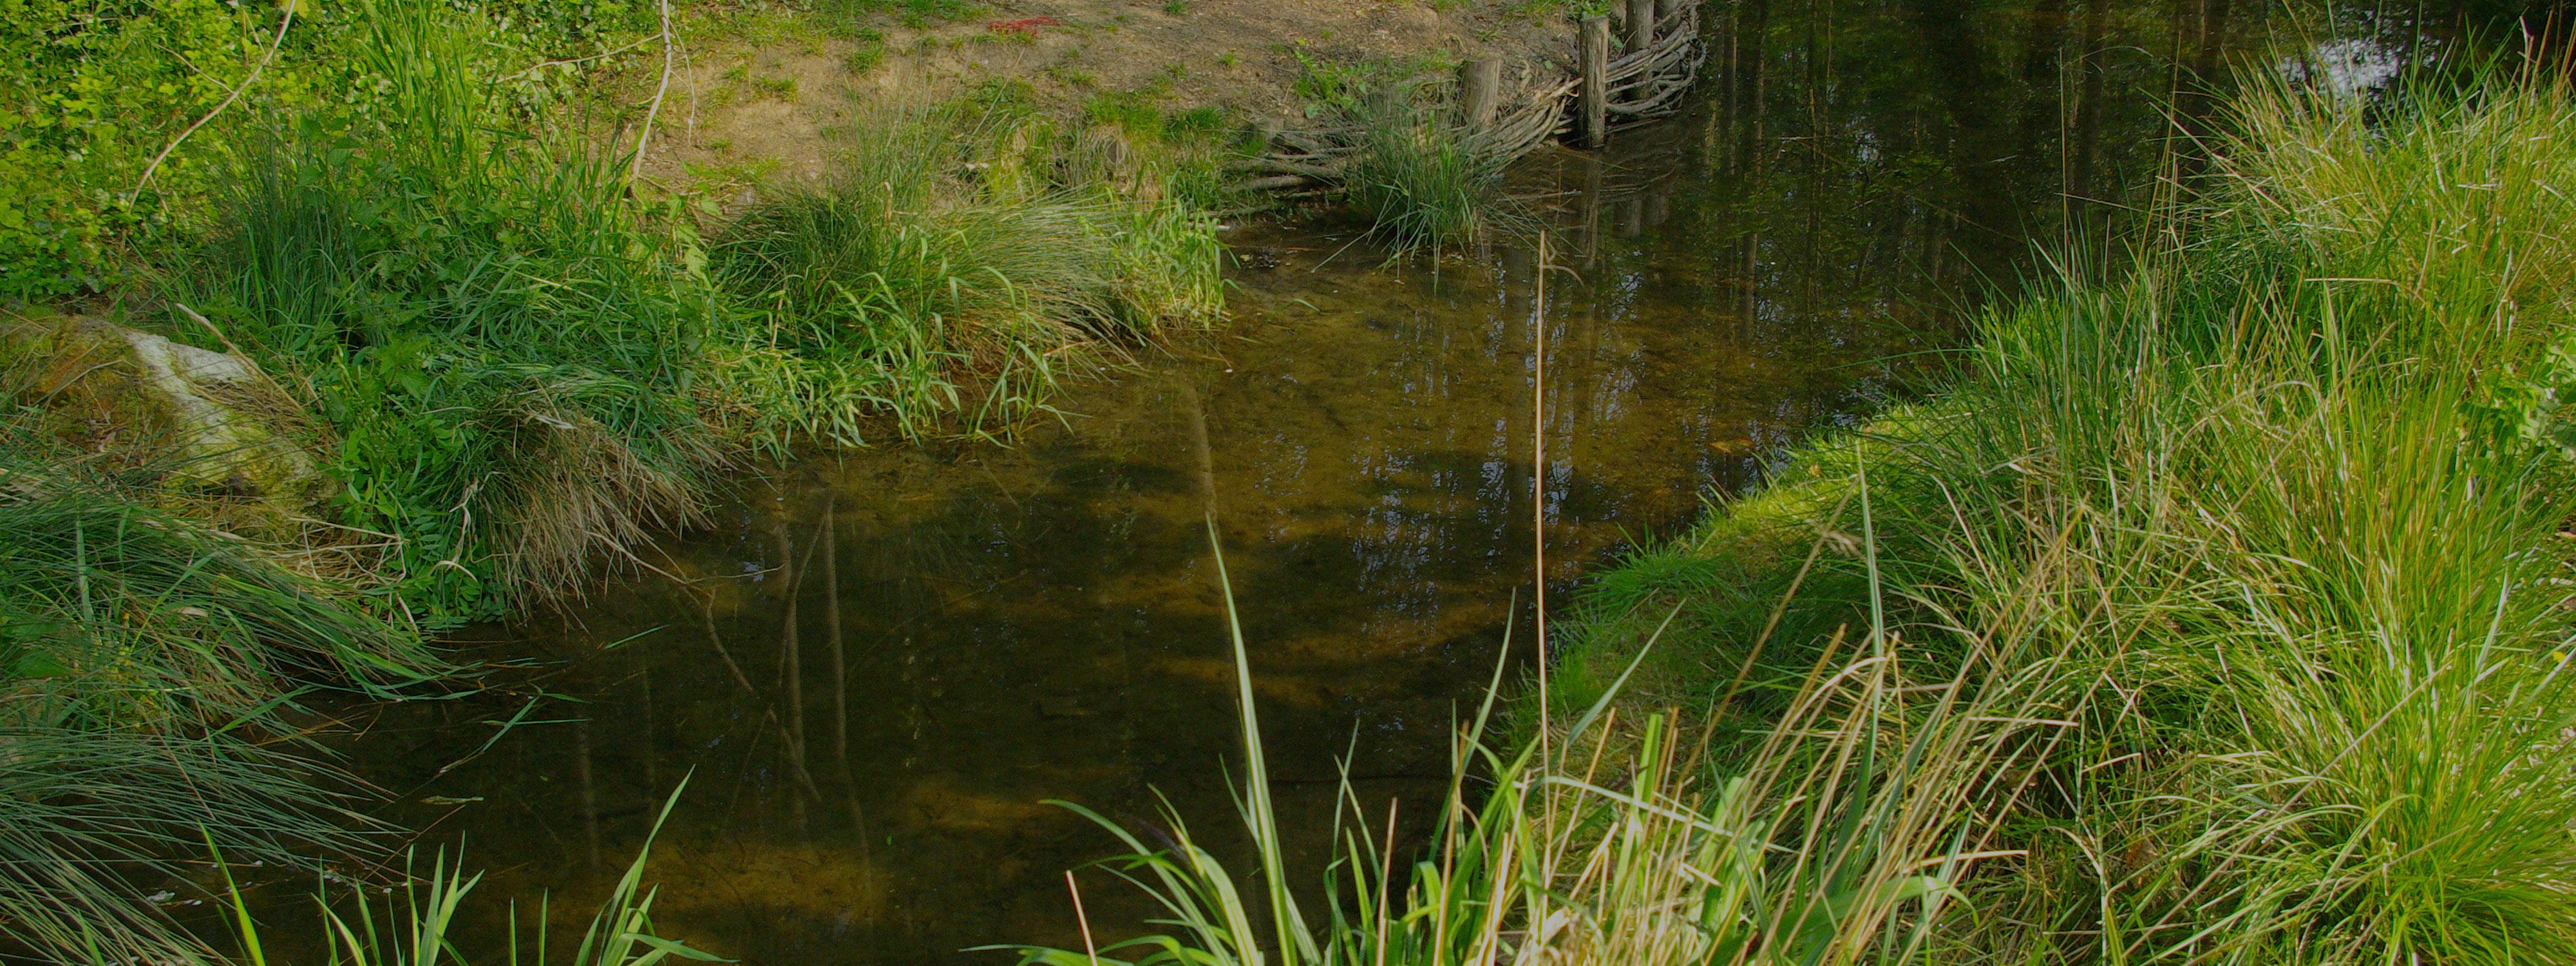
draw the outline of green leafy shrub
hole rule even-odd
[[[2489,438],[2497,444],[2536,447],[2562,460],[2576,460],[2576,411],[2569,408],[2576,403],[2576,338],[2564,337],[2552,343],[2536,362],[2520,371],[2506,370],[2486,373],[2481,385],[2483,400],[2471,410],[2480,417]]]
[[[133,255],[192,229],[261,117],[310,109],[370,111],[378,89],[356,70],[369,42],[367,3],[238,3],[221,0],[21,0],[0,5],[0,183],[11,187],[0,195],[0,303],[101,292],[131,279],[140,261]],[[534,58],[596,52],[613,36],[659,29],[648,4],[612,2],[574,4],[526,2],[481,3],[443,15],[481,24],[489,44]],[[565,70],[512,77],[506,91],[518,112],[556,106],[577,78]]]
[[[147,163],[196,115],[209,110],[260,61],[259,31],[274,31],[282,16],[255,15],[212,0],[184,0],[110,5],[105,9],[68,0],[37,0],[0,6],[0,182],[12,186],[0,195],[0,300],[19,300],[101,290],[112,280],[108,251],[118,236],[139,226],[153,209],[130,198]],[[200,161],[219,149],[215,138],[175,153],[157,174],[157,197],[203,189]],[[265,94],[290,88],[305,76],[292,67],[270,79]],[[204,74],[187,67],[191,63],[207,65]]]

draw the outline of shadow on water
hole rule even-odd
[[[1482,686],[1515,593],[1528,600],[1533,492],[1542,489],[1556,588],[1637,536],[1683,525],[1708,493],[1741,490],[1783,445],[1858,419],[1954,342],[1963,313],[2032,269],[2034,246],[2096,235],[2170,170],[2165,105],[2207,111],[2189,76],[2281,39],[2287,15],[2245,0],[1742,1],[1709,16],[1712,58],[1695,111],[1625,137],[1606,158],[1545,153],[1517,172],[1516,186],[1552,217],[1572,278],[1551,281],[1543,333],[1532,309],[1533,254],[1504,245],[1389,269],[1332,236],[1241,231],[1230,327],[1063,400],[1074,416],[1009,448],[894,447],[815,458],[747,482],[714,527],[667,546],[669,575],[625,582],[569,613],[475,634],[489,657],[533,662],[509,687],[464,700],[365,710],[344,749],[354,770],[402,797],[393,814],[493,870],[486,899],[555,890],[557,909],[586,908],[637,846],[658,801],[685,771],[696,776],[651,865],[667,932],[748,962],[895,963],[954,960],[960,947],[1001,940],[1077,944],[1062,872],[1107,853],[1106,837],[1041,799],[1068,798],[1141,822],[1165,794],[1221,847],[1238,844],[1223,764],[1235,760],[1231,672],[1202,524],[1201,443],[1246,620],[1282,813],[1308,858],[1320,860],[1341,756],[1370,810],[1441,788],[1451,715]],[[1531,479],[1531,345],[1544,337],[1549,355],[1545,487]],[[1084,885],[1093,923],[1135,923],[1150,913],[1104,875]],[[2357,36],[2395,35],[2405,21],[2364,4],[2330,23]]]

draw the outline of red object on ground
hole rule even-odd
[[[1040,27],[1061,26],[1061,21],[1051,16],[1038,16],[1020,19],[989,21],[986,26],[990,32],[1005,34],[1014,33],[1035,34]]]

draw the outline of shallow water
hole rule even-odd
[[[1309,880],[1320,876],[1340,759],[1371,818],[1418,816],[1446,778],[1448,728],[1483,693],[1515,604],[1526,655],[1535,496],[1544,521],[1552,602],[1627,542],[1686,523],[1709,494],[1741,490],[1782,447],[1870,411],[1950,345],[1974,305],[2030,270],[2032,247],[2096,233],[2161,170],[2164,103],[2180,103],[2173,68],[2268,42],[2265,11],[2089,0],[1983,3],[1742,3],[1714,8],[1706,94],[1691,114],[1623,135],[1605,160],[1552,152],[1525,163],[1516,180],[1554,239],[1542,319],[1535,252],[1513,244],[1390,266],[1343,234],[1242,230],[1230,324],[1065,395],[1063,423],[1036,427],[1016,446],[897,446],[817,457],[745,481],[711,528],[669,542],[654,569],[564,614],[470,634],[483,656],[527,663],[470,699],[361,710],[343,747],[352,770],[400,797],[391,814],[492,871],[467,932],[497,933],[503,896],[528,902],[547,889],[569,935],[634,852],[675,783],[689,779],[650,865],[663,932],[753,963],[949,962],[971,944],[1020,941],[1079,945],[1063,873],[1111,851],[1111,838],[1044,799],[1071,799],[1135,824],[1164,796],[1227,856],[1241,851],[1224,769],[1240,769],[1231,660],[1206,522],[1211,504],[1249,645],[1277,802]],[[1149,911],[1105,873],[1083,875],[1086,909],[1103,934],[1125,934]],[[1545,421],[1533,428],[1534,346],[1545,343]],[[1545,442],[1544,486],[1534,480],[1533,437]]]

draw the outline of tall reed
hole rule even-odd
[[[1300,909],[1272,805],[1244,638],[1230,619],[1245,759],[1238,811],[1254,845],[1257,895],[1192,836],[1184,817],[1164,809],[1163,831],[1143,834],[1070,802],[1130,851],[1100,864],[1154,897],[1174,929],[1080,951],[1016,946],[1029,964],[1491,964],[1843,963],[1922,952],[1980,860],[1974,818],[1989,799],[2016,797],[2035,775],[2024,763],[2029,748],[2051,742],[2054,723],[2028,712],[2049,675],[2025,671],[1924,681],[1909,677],[1892,636],[1875,627],[1817,667],[1763,747],[1737,772],[1711,771],[1708,738],[1657,712],[1620,729],[1613,687],[1546,741],[1502,745],[1489,729],[1505,666],[1475,716],[1456,733],[1451,784],[1430,843],[1421,853],[1398,858],[1345,780],[1339,860],[1306,873],[1326,880],[1321,917]],[[1996,667],[2033,657],[2018,648],[2043,641],[2028,634],[1984,642],[1982,661]],[[1145,844],[1151,833],[1172,842],[1161,849]]]

